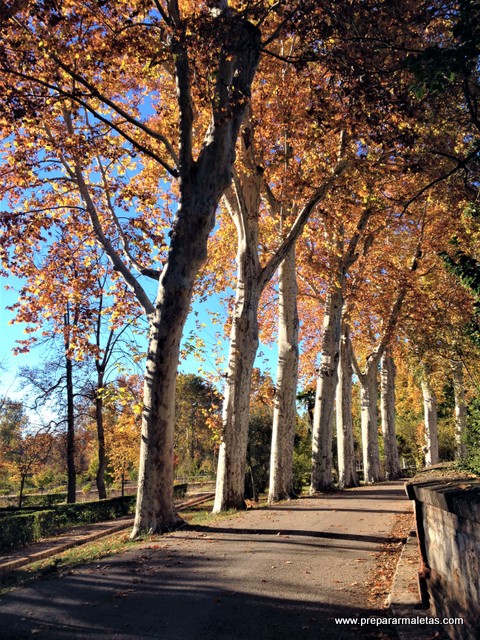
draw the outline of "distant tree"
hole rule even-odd
[[[467,430],[465,439],[467,452],[466,458],[464,463],[467,468],[471,471],[478,474],[480,473],[480,398],[478,395],[470,402],[468,409]]]
[[[177,381],[175,405],[176,410],[174,444],[174,450],[177,461],[177,473],[184,474],[194,474],[203,470],[214,471],[214,459],[219,440],[219,431],[221,418],[220,414],[222,399],[220,394],[208,381],[194,374],[181,374],[177,375]]]
[[[102,403],[105,455],[105,469],[111,472],[116,482],[120,484],[122,496],[124,494],[125,483],[132,473],[138,466],[140,451],[141,415],[143,406],[141,398],[143,381],[141,377],[136,375],[121,376],[100,391]],[[91,417],[98,428],[97,416],[98,406],[96,396]]]
[[[270,447],[271,443],[273,414],[273,407],[266,405],[256,404],[250,409],[249,428],[249,438],[247,448],[247,462],[245,478],[245,497],[256,500],[258,499],[259,494],[264,492],[269,480]]]
[[[47,429],[43,428],[35,428],[31,425],[23,403],[11,401],[6,401],[0,411],[0,440],[2,445],[0,463],[3,474],[8,475],[9,480],[19,484],[18,506],[22,507],[23,495],[26,481],[42,468],[48,458],[52,444],[52,438]]]
[[[5,397],[2,401],[0,409],[0,475],[5,486],[9,483],[11,467],[10,467],[9,452],[15,444],[21,438],[21,434],[28,421],[25,411],[22,403],[13,401]]]

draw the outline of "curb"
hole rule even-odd
[[[112,535],[133,526],[134,518],[131,517],[121,523],[116,525],[108,523],[103,523],[105,527],[99,531],[92,533],[80,534],[75,538],[64,543],[57,543],[53,542],[53,546],[37,552],[26,554],[9,561],[2,563],[0,557],[0,574],[6,572],[31,564],[35,562],[58,554],[75,547],[92,542],[98,539]],[[209,500],[214,496],[213,492],[205,495],[181,502],[177,506],[177,510],[181,511]],[[69,534],[75,536],[75,529],[72,529]]]
[[[82,536],[69,542],[45,549],[41,551],[23,556],[8,562],[0,564],[0,573],[7,572],[63,552],[67,550],[119,532],[132,526],[133,524],[133,517],[119,525],[113,526],[94,533]]]
[[[422,606],[418,573],[420,561],[418,546],[418,539],[415,531],[411,531],[406,543],[403,548],[398,562],[393,581],[391,592],[388,599],[388,604],[393,618],[408,618],[415,621],[409,624],[396,624],[395,629],[399,640],[431,640],[432,636],[440,640],[449,639],[441,625],[428,624],[428,619],[433,617],[430,611]]]

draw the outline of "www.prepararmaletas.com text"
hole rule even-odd
[[[339,625],[358,625],[362,626],[373,625],[377,626],[386,625],[437,625],[441,624],[446,625],[460,625],[464,623],[463,618],[449,618],[423,617],[417,616],[415,617],[362,617],[358,618],[354,617],[350,618],[335,618],[335,623]]]

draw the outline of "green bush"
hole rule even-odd
[[[31,513],[42,510],[47,510],[47,507],[43,508],[39,507],[23,507],[19,508],[18,506],[8,505],[10,506],[0,507],[0,518],[6,517],[14,515],[21,515],[27,513]]]
[[[1,522],[0,537],[0,550],[8,550],[26,545],[56,532],[57,528],[54,511],[43,511],[39,512],[28,513],[2,518]]]
[[[22,506],[28,507],[32,506],[34,507],[49,508],[66,501],[67,494],[63,492],[61,493],[35,494],[24,495],[22,502]]]
[[[59,529],[59,525],[55,517],[55,510],[47,510],[45,511],[35,512],[34,515],[35,516],[33,529],[34,541],[56,534]]]
[[[23,546],[35,541],[35,517],[36,513],[18,515],[2,518],[0,534],[0,550],[6,550],[17,547]]]
[[[134,512],[136,496],[126,496],[99,501],[74,504],[58,505],[54,509],[8,516],[1,519],[0,536],[0,550],[6,550],[22,546],[39,540],[40,538],[55,534],[62,529],[73,526],[111,520]]]
[[[183,498],[186,494],[188,488],[188,484],[186,483],[182,483],[184,484],[178,484],[174,485],[174,498]]]
[[[467,451],[466,459],[461,463],[463,468],[465,468],[473,473],[480,474],[480,397],[476,396],[471,402],[468,408],[467,429],[465,436],[465,440]]]
[[[111,520],[126,515],[133,512],[136,500],[136,496],[126,496],[97,501],[61,505],[57,506],[54,511],[56,520],[63,526],[92,523]]]
[[[111,520],[133,513],[135,508],[136,495],[118,497],[100,501],[55,505],[51,508],[40,511],[31,511],[32,507],[27,507],[21,510],[7,507],[1,510],[5,515],[1,517],[0,536],[0,551],[23,546],[37,541],[41,538],[49,536],[69,527]],[[184,497],[188,487],[187,483],[175,485],[174,490],[174,497],[179,498]],[[13,511],[15,515],[8,515]],[[60,494],[54,494],[55,498]]]

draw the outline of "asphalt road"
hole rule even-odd
[[[370,617],[378,614],[369,600],[369,584],[375,573],[375,558],[391,532],[396,516],[411,509],[400,481],[337,493],[319,498],[304,498],[266,510],[253,510],[237,514],[208,527],[183,529],[120,555],[78,568],[62,576],[54,575],[0,597],[0,639],[5,640],[99,640],[106,638],[118,640],[294,640],[395,638],[393,628],[354,624],[338,624],[335,619],[341,617]]]

